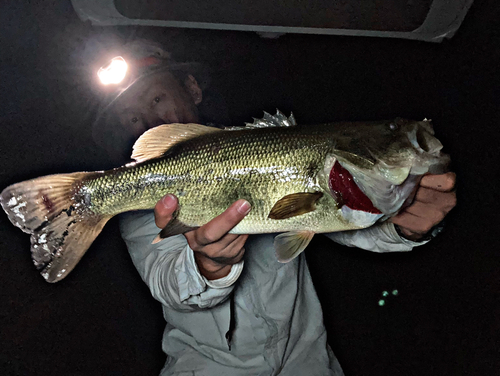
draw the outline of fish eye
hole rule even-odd
[[[160,101],[160,97],[155,97],[154,100],[155,103],[159,103]]]
[[[397,123],[393,122],[391,122],[389,126],[390,130],[394,131],[398,129],[399,127]]]
[[[131,120],[132,123],[137,123],[139,119],[137,117],[133,117]]]

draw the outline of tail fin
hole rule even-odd
[[[0,203],[7,214],[11,222],[25,232],[31,234],[31,249],[33,262],[47,282],[56,282],[66,277],[75,266],[111,217],[95,215],[85,204],[85,200],[77,196],[76,192],[81,183],[82,179],[94,173],[87,173],[81,172],[77,173],[52,175],[14,184],[6,188],[0,195]]]

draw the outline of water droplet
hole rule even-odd
[[[397,289],[396,289],[392,291],[392,295],[397,296],[399,293]]]
[[[382,299],[378,301],[378,305],[380,306],[384,306],[385,304],[385,300]]]
[[[387,291],[383,291],[382,294],[383,297],[387,297],[389,294],[389,292]]]
[[[60,278],[66,271],[66,269],[62,269],[57,273],[57,277]]]

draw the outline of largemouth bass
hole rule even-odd
[[[278,111],[275,117],[266,113],[264,118],[246,126],[222,130],[197,124],[167,124],[151,129],[137,140],[132,157],[136,162],[108,171],[50,175],[11,185],[1,193],[0,202],[12,223],[31,235],[31,250],[34,263],[48,282],[56,282],[64,278],[75,266],[111,217],[127,211],[153,208],[166,193],[176,194],[179,201],[179,208],[174,218],[155,240],[186,232],[201,226],[220,214],[238,199],[246,199],[252,206],[252,211],[230,232],[238,234],[283,233],[275,237],[275,248],[279,261],[287,262],[304,250],[314,234],[365,228],[396,214],[409,201],[423,174],[443,172],[450,158],[441,152],[442,145],[436,138],[430,121],[413,121],[398,119],[392,121],[335,123],[319,125],[297,126],[292,115],[288,118]]]

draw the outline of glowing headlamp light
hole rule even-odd
[[[97,74],[102,84],[106,85],[111,84],[118,84],[123,81],[126,75],[128,69],[128,65],[124,59],[120,55],[111,60],[108,64],[102,67],[98,70]]]

